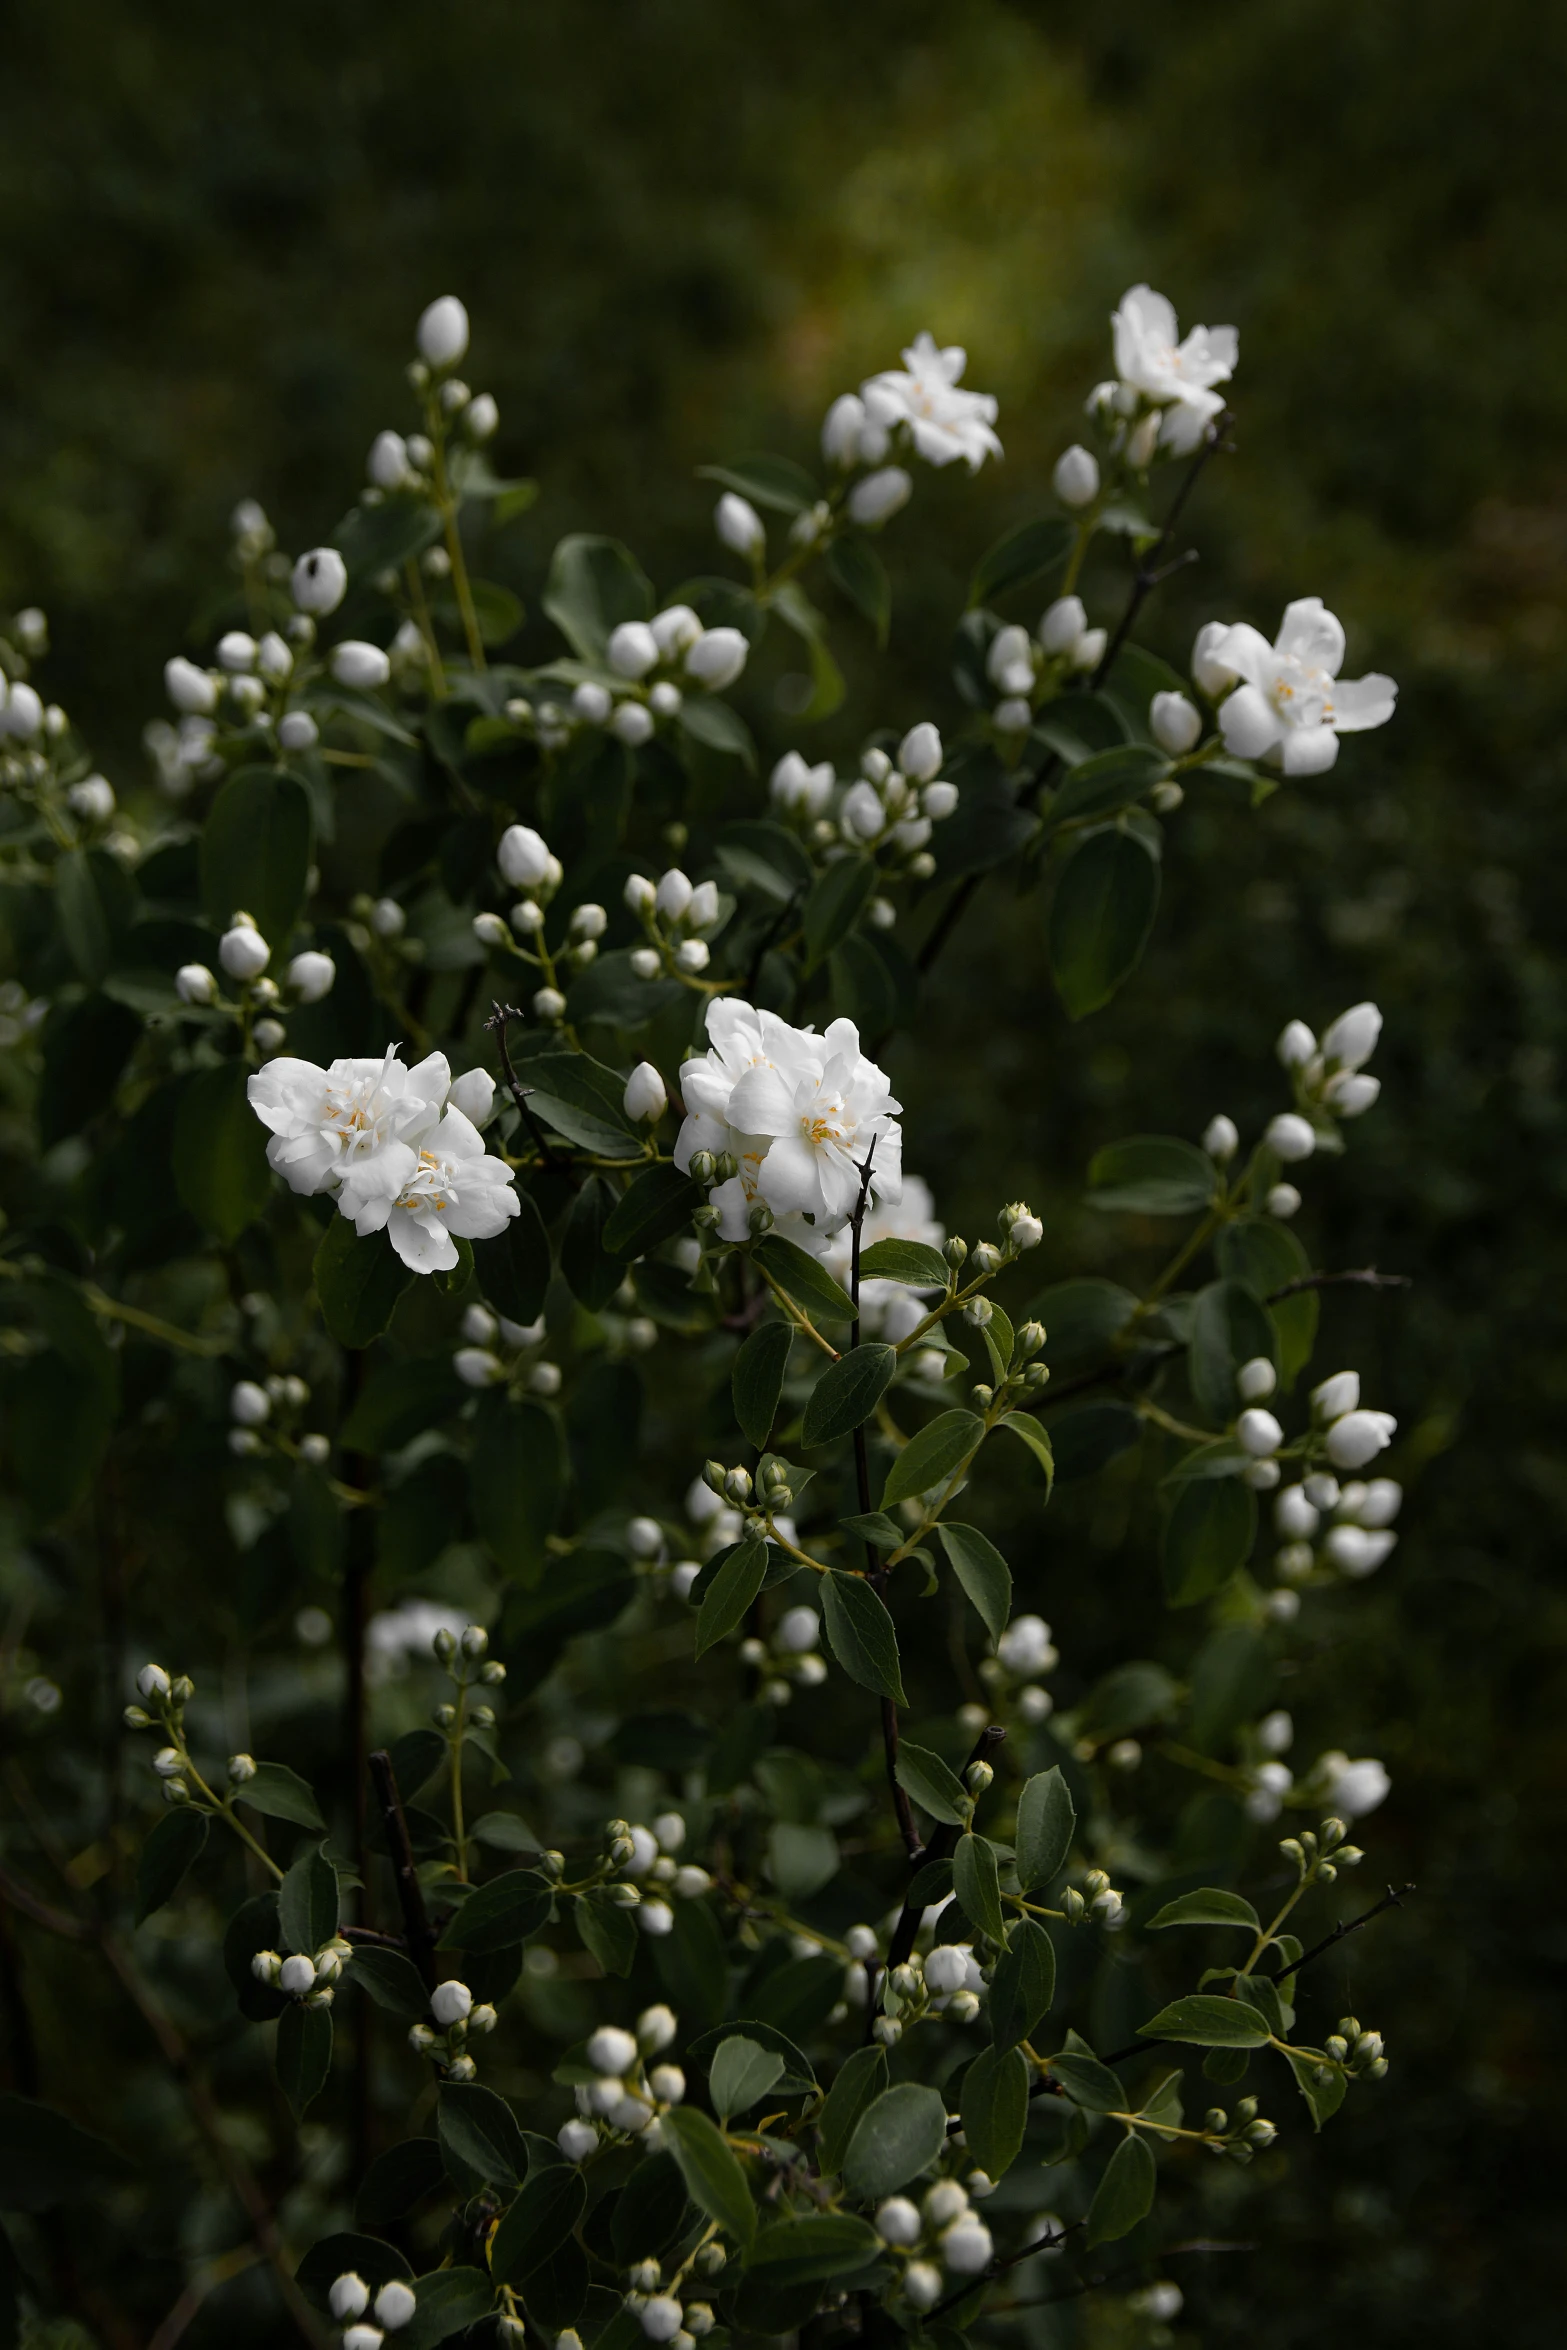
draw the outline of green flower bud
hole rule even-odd
[[[994,1780],[994,1771],[991,1765],[981,1759],[968,1764],[964,1774],[964,1783],[969,1792],[976,1797],[988,1790]]]
[[[689,1164],[689,1173],[693,1181],[703,1188],[710,1187],[717,1179],[717,1162],[714,1154],[705,1150],[700,1150],[692,1154]]]
[[[955,1235],[948,1238],[943,1247],[942,1253],[950,1267],[956,1270],[962,1267],[968,1256],[968,1244],[960,1237]]]

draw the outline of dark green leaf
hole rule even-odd
[[[533,1870],[509,1869],[468,1895],[444,1929],[438,1947],[466,1952],[486,1953],[517,1947],[547,1924],[553,1897],[551,1882]]]
[[[1055,1284],[1035,1299],[1029,1313],[1046,1327],[1045,1358],[1055,1373],[1088,1367],[1113,1354],[1118,1339],[1140,1304],[1134,1293],[1108,1280],[1089,1277]]]
[[[805,645],[810,665],[812,693],[800,716],[812,724],[832,714],[841,704],[847,691],[844,677],[828,646],[825,619],[794,580],[776,592],[772,606],[779,618],[797,634]]]
[[[563,1275],[577,1300],[594,1312],[606,1306],[626,1276],[625,1261],[607,1251],[602,1237],[617,1196],[605,1178],[592,1174],[583,1181],[572,1202],[561,1241],[560,1262]]]
[[[934,2162],[945,2145],[947,2120],[944,2098],[934,2087],[906,2081],[883,2091],[862,2111],[849,2140],[843,2166],[846,2182],[856,2195],[870,2200],[894,2193]]]
[[[829,1883],[842,1867],[837,1840],[830,1828],[814,1824],[777,1819],[768,1831],[768,1871],[781,1898],[790,1902],[806,1900]]]
[[[883,1512],[874,1511],[840,1519],[839,1524],[875,1548],[889,1550],[900,1547],[906,1531]]]
[[[438,2094],[438,2132],[443,2155],[454,2156],[460,2167],[457,2184],[462,2185],[463,2170],[495,2185],[508,2188],[519,2185],[527,2170],[527,2153],[513,2109],[500,2095],[478,2084],[442,2081]]]
[[[542,1314],[551,1271],[551,1257],[548,1239],[534,1200],[518,1185],[520,1209],[497,1238],[474,1243],[475,1273],[485,1297],[499,1314],[526,1328]]]
[[[339,1440],[344,1449],[374,1455],[396,1450],[456,1410],[468,1394],[445,1355],[420,1357],[378,1365],[366,1382],[340,1430]]]
[[[1013,589],[1032,584],[1059,571],[1066,563],[1075,539],[1075,526],[1057,517],[1030,521],[1009,532],[987,550],[975,568],[968,595],[969,608],[987,605]]]
[[[739,493],[755,505],[787,513],[799,513],[811,509],[822,495],[815,480],[792,460],[759,452],[721,464],[698,467],[699,478],[715,481]]]
[[[989,2007],[993,2044],[999,2049],[1014,2047],[1029,2037],[1053,2001],[1056,1970],[1054,1947],[1047,1932],[1035,1919],[1024,1917],[1012,1925],[1010,1946],[997,1963],[992,1980]]]
[[[1267,1300],[1310,1271],[1309,1259],[1297,1235],[1285,1224],[1269,1216],[1242,1217],[1224,1225],[1215,1247],[1221,1273],[1228,1279],[1242,1282],[1258,1299]],[[1274,1303],[1268,1310],[1276,1333],[1277,1359],[1282,1385],[1287,1389],[1312,1357],[1320,1309],[1320,1292],[1306,1288]]]
[[[929,1817],[948,1825],[964,1827],[973,1808],[958,1777],[938,1755],[906,1739],[899,1742],[897,1762],[898,1782]]]
[[[1089,2209],[1086,2242],[1090,2247],[1124,2237],[1145,2217],[1152,2205],[1156,2186],[1156,2165],[1152,2151],[1139,2133],[1130,2130],[1113,2154],[1098,2185]]]
[[[969,1831],[959,1838],[954,1854],[954,1885],[957,1899],[967,1918],[998,1944],[1006,1942],[1006,1924],[1000,1896],[998,1862],[995,1848],[983,1837]]]
[[[638,2164],[616,2200],[611,2221],[612,2247],[617,2264],[626,2267],[647,2258],[658,2258],[683,2230],[690,2206],[684,2178],[672,2154],[660,2150]]]
[[[436,2345],[479,2324],[495,2307],[495,2290],[490,2278],[476,2267],[463,2266],[440,2269],[420,2278],[416,2285],[417,2309],[408,2326],[396,2335],[398,2350],[436,2350]]]
[[[730,705],[716,698],[698,699],[688,696],[680,709],[678,721],[683,735],[708,751],[738,760],[752,776],[756,773],[757,763],[754,741],[744,721]]]
[[[871,857],[851,852],[827,866],[812,887],[802,911],[807,970],[814,970],[838,942],[854,927],[875,888],[877,869]]]
[[[583,661],[601,662],[610,634],[622,621],[650,619],[654,608],[653,588],[627,549],[616,540],[586,534],[573,534],[560,541],[554,551],[541,604]]]
[[[854,2050],[842,2065],[826,2099],[817,2122],[822,2172],[830,2174],[840,2169],[860,2117],[887,2087],[888,2069],[885,2051],[877,2045],[865,2045]]]
[[[554,1526],[565,1485],[565,1467],[559,1425],[551,1413],[536,1404],[514,1404],[498,1394],[483,1399],[468,1471],[476,1528],[502,1567],[527,1583],[536,1580],[546,1561],[546,1539]]]
[[[404,2216],[414,2205],[445,2188],[446,2176],[438,2142],[426,2136],[403,2140],[376,2157],[365,2174],[355,2199],[355,2218],[362,2226],[381,2227]]]
[[[92,994],[75,1003],[54,1006],[43,1032],[43,1073],[38,1096],[39,1140],[47,1147],[79,1130],[109,1105],[129,1057],[142,1036],[144,1023],[137,1012],[103,994]]]
[[[1046,705],[1037,716],[1033,732],[1066,767],[1076,766],[1096,753],[1118,747],[1128,740],[1126,723],[1115,705],[1103,694],[1081,691],[1064,694]]]
[[[1212,1201],[1221,1178],[1205,1152],[1177,1137],[1132,1137],[1102,1149],[1090,1163],[1088,1204],[1102,1210],[1123,1210],[1142,1214],[1178,1216],[1200,1211]]]
[[[530,2173],[490,2240],[490,2268],[496,2282],[520,2287],[551,2255],[561,2240],[574,2232],[586,2208],[587,2184],[579,2167],[557,2164]]]
[[[749,2252],[755,2231],[756,2213],[743,2169],[718,2129],[708,2117],[688,2107],[676,2107],[662,2117],[663,2134],[681,2169],[691,2199],[712,2219],[718,2222]]]
[[[187,1871],[201,1853],[208,1837],[209,1817],[187,1805],[169,1810],[152,1828],[140,1854],[137,1868],[134,1922],[137,1926],[171,1899]]]
[[[778,2053],[740,2035],[733,2035],[721,2041],[711,2062],[709,2085],[710,2098],[721,2121],[749,2110],[778,2083],[785,2066]]]
[[[807,1400],[802,1425],[801,1441],[807,1449],[823,1446],[850,1433],[870,1417],[896,1372],[898,1357],[892,1345],[871,1341],[847,1352],[825,1368]]]
[[[767,1566],[767,1544],[754,1534],[733,1547],[714,1577],[698,1610],[695,1654],[700,1657],[719,1640],[735,1629],[743,1620],[761,1587]]]
[[[326,2084],[331,2065],[333,2031],[331,2011],[324,2007],[311,2007],[297,2000],[290,2002],[278,2020],[276,2063],[278,2082],[296,2120],[302,2116]]]
[[[967,1460],[984,1438],[984,1424],[973,1412],[955,1408],[941,1414],[921,1429],[899,1453],[884,1483],[880,1506],[887,1511],[896,1503],[924,1493],[942,1484]]]
[[[827,569],[834,582],[875,630],[878,646],[886,646],[891,617],[891,584],[886,567],[869,537],[853,532],[833,541],[827,553]]]
[[[240,768],[220,789],[202,827],[200,849],[201,890],[207,918],[220,931],[227,928],[237,910],[248,912],[275,954],[285,951],[304,902],[312,835],[310,800],[304,787],[293,775],[263,767]]]
[[[306,1849],[285,1874],[278,1889],[280,1928],[289,1952],[314,1956],[337,1932],[340,1913],[338,1879],[324,1845]]]
[[[1057,1480],[1065,1484],[1097,1474],[1113,1460],[1142,1442],[1143,1422],[1139,1414],[1129,1406],[1110,1400],[1079,1405],[1051,1420],[1050,1433]]]
[[[579,1937],[606,1974],[628,1976],[635,1958],[638,1936],[633,1911],[618,1906],[611,1898],[607,1888],[595,1887],[573,1898],[573,1914]]]
[[[1242,1926],[1256,1933],[1259,1925],[1257,1913],[1250,1903],[1234,1892],[1215,1888],[1204,1888],[1184,1895],[1165,1905],[1148,1922],[1150,1930],[1180,1925],[1223,1925]]]
[[[627,1261],[640,1256],[689,1227],[693,1210],[703,1202],[699,1187],[668,1162],[648,1166],[631,1184],[609,1215],[602,1234],[603,1246]]]
[[[1152,928],[1160,892],[1160,867],[1137,834],[1114,827],[1091,835],[1069,856],[1059,875],[1048,921],[1049,958],[1059,993],[1072,1019],[1080,1019],[1108,1002],[1139,963]]]
[[[1110,815],[1140,799],[1152,784],[1168,775],[1171,761],[1161,752],[1141,744],[1127,744],[1100,751],[1071,767],[1049,805],[1047,821],[1052,827],[1073,820]]]
[[[257,1980],[251,1968],[254,1955],[263,1950],[275,1950],[281,1938],[276,1894],[268,1891],[245,1900],[230,1918],[223,1934],[222,1962],[241,2013],[255,2023],[275,2020],[286,2004],[286,1995]]]
[[[1286,2059],[1318,2131],[1338,2110],[1344,2101],[1347,2085],[1345,2074],[1331,2064],[1325,2053],[1312,2049],[1294,2049]]]
[[[715,852],[731,881],[740,889],[755,889],[775,907],[784,907],[808,888],[815,871],[797,836],[780,825],[763,819],[728,824],[716,839]]]
[[[760,2019],[793,2037],[805,2038],[822,2028],[842,1995],[843,1971],[842,1962],[826,1953],[795,1959],[775,1968],[749,1995]]]
[[[765,1448],[777,1412],[793,1338],[792,1326],[782,1321],[763,1324],[749,1335],[737,1355],[732,1374],[732,1394],[736,1419],[748,1440],[760,1451]]]
[[[317,1247],[313,1271],[314,1288],[328,1331],[342,1346],[364,1349],[385,1331],[398,1300],[416,1276],[400,1261],[384,1233],[358,1236],[349,1218],[335,1215]]]
[[[880,1597],[865,1579],[833,1568],[821,1579],[827,1641],[841,1667],[861,1686],[902,1706],[907,1704],[900,1677],[897,1641],[892,1619]]]
[[[1192,1743],[1209,1754],[1227,1750],[1242,1722],[1256,1720],[1265,1710],[1272,1696],[1274,1679],[1272,1645],[1265,1633],[1252,1623],[1241,1621],[1217,1624],[1200,1649],[1191,1669],[1188,1735]]]
[[[1051,2076],[1059,2082],[1073,2101],[1092,2113],[1125,2110],[1126,2093],[1114,2072],[1099,2060],[1077,2033],[1068,2030],[1064,2050],[1051,2060]]]
[[[844,2212],[822,2212],[778,2220],[759,2232],[747,2266],[754,2281],[779,2288],[828,2280],[860,2271],[882,2251],[880,2240],[866,2220]]]
[[[781,1235],[769,1232],[753,1245],[752,1256],[783,1292],[815,1319],[833,1322],[853,1322],[856,1308],[849,1294],[815,1258]]]
[[[196,1073],[182,1089],[174,1123],[172,1157],[175,1186],[183,1203],[205,1228],[223,1242],[231,1242],[265,1211],[271,1196],[272,1180],[265,1153],[267,1134],[249,1104],[246,1092],[247,1072],[243,1062],[234,1059]]]
[[[67,850],[55,863],[54,907],[62,937],[81,976],[91,984],[104,980],[127,938],[136,907],[135,884],[105,849]]]
[[[1148,1660],[1133,1660],[1109,1672],[1095,1685],[1079,1714],[1079,1734],[1103,1743],[1169,1719],[1179,1703],[1179,1690],[1165,1668]]]
[[[1255,1494],[1236,1477],[1194,1479],[1180,1486],[1165,1525],[1162,1552],[1165,1596],[1172,1607],[1189,1606],[1214,1593],[1248,1560],[1256,1531],[1257,1507]]]
[[[1045,1475],[1047,1498],[1055,1480],[1055,1453],[1051,1435],[1032,1414],[1022,1411],[1013,1411],[1005,1414],[996,1424],[998,1428],[1006,1430],[1023,1443]]]
[[[1018,1803],[1015,1837],[1016,1864],[1019,1883],[1025,1893],[1048,1883],[1065,1864],[1075,1830],[1075,1807],[1060,1768],[1054,1767],[1027,1780]]]
[[[1242,1406],[1235,1379],[1241,1366],[1259,1357],[1276,1366],[1276,1337],[1270,1316],[1248,1287],[1228,1279],[1211,1283],[1199,1292],[1191,1306],[1188,1374],[1193,1394],[1204,1418],[1218,1426],[1228,1426]]]
[[[969,2150],[992,2179],[999,2178],[1010,2166],[1021,2148],[1027,2120],[1029,2075],[1028,2062],[1017,2046],[985,2048],[971,2063],[964,2074],[961,2097],[961,2120]]]
[[[412,2023],[428,2019],[429,1995],[416,1968],[402,1951],[370,1944],[355,1944],[349,1970],[349,1980],[359,1983],[379,2007]]]
[[[121,2182],[129,2169],[124,2157],[109,2144],[48,2105],[13,2094],[0,2094],[0,2209],[37,2212],[61,2203],[82,2201],[91,2191]]]
[[[862,1252],[860,1267],[862,1279],[890,1280],[920,1289],[945,1291],[948,1281],[948,1266],[940,1251],[924,1243],[893,1238],[876,1242]]]
[[[1175,2001],[1137,2029],[1148,2038],[1176,2041],[1206,2047],[1251,2047],[1265,2044],[1271,2038],[1268,2022],[1255,2008],[1239,2000],[1195,1993]]]
[[[688,2044],[688,2056],[695,2063],[709,2063],[724,2039],[738,2032],[777,2055],[782,2066],[778,2081],[780,2096],[813,2095],[816,2088],[815,2074],[809,2061],[794,2041],[773,2025],[756,2019],[742,2017],[717,2029],[705,2032]]]

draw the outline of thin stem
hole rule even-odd
[[[459,1882],[468,1883],[462,1783],[462,1752],[466,1718],[467,1683],[459,1683],[456,1718],[449,1735],[449,1780],[454,1840],[456,1852],[456,1871]]]
[[[554,1168],[558,1163],[543,1132],[527,1106],[528,1094],[520,1085],[510,1057],[506,1031],[510,1020],[523,1018],[519,1009],[494,1002],[490,1018],[483,1023],[487,1031],[495,1035],[505,1082],[521,1118],[537,1149],[542,1167]]]
[[[1219,448],[1228,446],[1223,437],[1231,421],[1230,413],[1223,409],[1208,428],[1203,441],[1178,488],[1162,528],[1152,547],[1139,559],[1127,604],[1091,681],[1090,690],[1097,690],[1108,676],[1149,594],[1170,574],[1161,565],[1183,511],[1206,465]]]
[[[415,620],[425,644],[434,697],[439,700],[446,697],[444,667],[420,573],[415,558],[409,557],[404,568],[411,606]]]
[[[445,427],[437,404],[432,400],[428,406],[433,454],[433,476],[451,569],[451,577],[471,664],[476,672],[484,673],[487,666],[476,610],[474,605],[458,523],[456,502],[452,493],[445,458]]]
[[[368,1768],[377,1798],[403,1919],[409,1953],[427,1988],[433,1990],[436,1979],[434,1963],[435,1932],[428,1916],[412,1850],[395,1773],[388,1751],[375,1749],[368,1758]]]

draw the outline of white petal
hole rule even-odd
[[[1335,615],[1328,611],[1319,596],[1292,601],[1285,609],[1276,644],[1277,653],[1297,658],[1309,667],[1321,670],[1331,677],[1336,677],[1344,656],[1345,642],[1343,629]]]
[[[1398,688],[1394,680],[1379,673],[1372,673],[1360,680],[1339,680],[1333,690],[1334,722],[1338,731],[1364,731],[1386,724],[1393,716]]]

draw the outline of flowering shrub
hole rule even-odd
[[[207,661],[174,656],[148,744],[162,798],[126,809],[37,683],[47,628],[23,612],[0,641],[10,1103],[42,1154],[9,1180],[0,1280],[8,1478],[42,1605],[12,1638],[14,1812],[0,1886],[18,1935],[88,1945],[141,2013],[211,2173],[191,2292],[252,2261],[309,2340],[549,2339],[566,2349],[798,2332],[980,2335],[1124,2238],[1131,2319],[1157,2330],[1181,2305],[1158,2267],[1161,2189],[1200,2153],[1242,2167],[1388,2070],[1375,2029],[1297,2023],[1301,1978],[1369,1908],[1332,1895],[1389,1783],[1377,1758],[1295,1753],[1295,1723],[1272,1700],[1311,1590],[1375,1572],[1394,1547],[1399,1485],[1372,1471],[1397,1431],[1349,1372],[1311,1369],[1321,1285],[1296,1230],[1299,1173],[1377,1101],[1375,1006],[1281,1031],[1282,1108],[1258,1137],[1195,1104],[1193,1136],[1128,1136],[1093,1159],[1087,1200],[1128,1249],[1168,1238],[1158,1278],[1030,1280],[1043,1223],[1023,1201],[998,1202],[994,1239],[947,1232],[940,1165],[905,1174],[901,1104],[883,1067],[987,872],[1045,870],[1051,966],[1070,1013],[1091,1014],[1132,977],[1156,918],[1164,827],[1195,789],[1245,808],[1334,764],[1339,737],[1392,716],[1390,680],[1339,681],[1344,632],[1315,597],[1291,603],[1275,646],[1246,622],[1205,625],[1186,681],[1132,640],[1202,469],[1224,444],[1235,330],[1179,332],[1169,303],[1139,286],[1115,313],[1115,367],[1053,475],[1058,504],[982,556],[954,649],[962,735],[904,711],[847,774],[784,740],[768,771],[731,696],[782,629],[811,665],[801,732],[843,696],[819,582],[885,634],[892,595],[877,541],[929,466],[997,460],[996,405],[928,335],[827,413],[820,476],[781,456],[715,466],[717,539],[742,569],[657,594],[624,546],[579,534],[556,547],[541,601],[564,649],[530,668],[500,658],[525,616],[472,562],[531,494],[491,469],[496,403],[460,380],[470,325],[450,296],[419,320],[413,432],[384,431],[334,542],[290,560],[253,504],[235,515],[235,606]],[[1071,1669],[1074,1560],[1051,1541],[1051,1489],[1136,1457],[1157,1505],[1159,1597],[1194,1630],[1181,1676],[1138,1652],[1087,1686]],[[120,2177],[135,2132],[112,2098],[76,2120],[29,2090],[6,2111],[21,2189],[13,2294],[93,2317],[49,2215],[88,2177]],[[60,1599],[101,1612],[127,1729],[149,1743],[144,1801],[68,1733],[92,1703]],[[984,1530],[987,1481],[1010,1457],[1033,1480],[1038,1546],[1009,1562]],[[1120,612],[1092,621],[1078,586],[1098,533],[1127,541],[1133,572]],[[1135,1798],[1151,1752],[1214,1793],[1172,1828]]]

